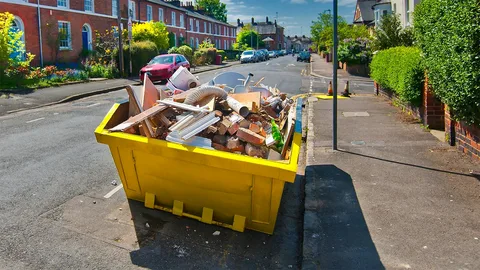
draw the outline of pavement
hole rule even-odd
[[[23,110],[36,108],[71,101],[90,96],[109,92],[125,88],[125,86],[140,83],[137,79],[122,79],[96,80],[88,82],[69,84],[57,87],[44,88],[35,90],[27,90],[17,91],[14,93],[7,91],[0,91],[0,115],[3,115]],[[239,60],[232,62],[228,62],[221,65],[213,65],[196,67],[192,71],[193,74],[197,74],[214,70],[228,68],[240,64]]]
[[[60,104],[0,116],[0,129],[2,133],[0,144],[0,223],[0,269],[258,269],[299,269],[301,262],[303,223],[304,154],[302,154],[297,178],[294,184],[286,183],[273,236],[247,230],[240,233],[221,227],[206,224],[184,217],[178,217],[162,211],[146,209],[141,203],[128,201],[119,185],[121,183],[108,146],[96,143],[93,131],[114,103],[128,98],[125,90],[119,90]],[[260,63],[239,65],[199,74],[200,82],[206,82],[218,73],[228,70],[244,73],[253,72],[255,81],[264,76],[267,84],[277,83],[293,95],[307,91],[310,79],[301,75],[307,68],[307,63],[296,63],[292,58],[284,57]],[[212,234],[217,231],[221,233],[217,236]]]
[[[480,258],[478,254],[480,247],[480,179],[479,164],[435,137],[416,121],[406,116],[382,98],[373,96],[373,87],[369,89],[353,89],[357,94],[348,99],[338,99],[338,151],[332,151],[332,100],[322,100],[312,97],[308,99],[307,153],[305,175],[305,203],[302,269],[480,269]],[[313,70],[319,70],[314,62]]]

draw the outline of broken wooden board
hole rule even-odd
[[[145,74],[143,89],[143,99],[141,99],[141,104],[143,111],[147,110],[155,105],[157,100],[160,98],[159,92],[155,86],[151,81],[147,75]]]
[[[229,96],[236,100],[240,103],[246,106],[251,111],[249,112],[257,113],[261,105],[261,93],[259,92],[249,92],[249,93],[229,94]]]
[[[186,91],[184,92],[183,92],[179,94],[177,94],[172,96],[173,100],[173,101],[178,102],[184,102],[184,101],[186,98],[188,94],[188,92]]]
[[[144,121],[149,121],[147,118],[152,117],[168,108],[168,106],[161,105],[157,105],[153,107],[134,116],[125,121],[118,125],[108,130],[113,131],[123,131]]]
[[[295,119],[295,111],[293,106],[289,111],[286,126],[287,124],[287,129],[285,133],[284,140],[284,144],[281,155],[283,159],[284,158],[286,157],[286,153],[289,147],[290,143],[290,142],[293,137],[295,122],[294,117]]]
[[[208,107],[208,111],[212,112],[213,110],[214,112],[215,104],[215,95],[211,95],[202,99],[195,104],[201,107],[207,106]]]

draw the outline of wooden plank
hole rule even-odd
[[[141,100],[141,104],[143,111],[147,110],[155,105],[157,101],[160,97],[159,92],[155,86],[151,81],[147,75],[145,74],[143,89],[143,100]]]
[[[285,158],[288,147],[290,144],[290,142],[293,137],[295,121],[294,119],[295,115],[295,111],[292,107],[289,111],[288,115],[287,126],[287,130],[284,137],[284,144],[281,155],[282,155],[282,158]]]
[[[136,113],[136,115],[140,114],[143,110],[143,109],[140,103],[140,100],[137,98],[136,93],[133,88],[130,85],[126,87],[127,92],[129,95],[129,99],[132,100],[132,105],[133,113]],[[142,124],[142,128],[145,134],[148,138],[152,137],[154,133],[151,122],[146,117],[144,120],[140,121]],[[131,127],[132,125],[128,126]]]
[[[254,113],[258,112],[261,105],[261,93],[259,92],[249,92],[249,93],[229,94],[229,96],[236,100],[247,107],[250,111]]]
[[[152,117],[168,108],[168,106],[161,105],[157,105],[153,107],[132,117],[118,125],[108,130],[113,131],[123,131],[142,122],[148,120],[149,122],[148,118]]]

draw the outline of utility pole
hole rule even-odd
[[[338,88],[337,81],[338,57],[337,53],[338,49],[338,39],[337,35],[338,29],[338,0],[334,0],[333,13],[333,42],[334,46],[333,57],[333,126],[333,134],[332,150],[338,150],[337,143],[337,86]]]
[[[124,65],[123,45],[122,29],[123,30],[121,18],[121,12],[120,1],[118,0],[116,0],[117,4],[117,18],[118,30],[117,30],[119,38],[119,63],[120,71],[122,75],[123,78],[125,74]]]

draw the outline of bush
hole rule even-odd
[[[416,39],[424,55],[424,60],[430,82],[434,92],[443,102],[449,106],[455,119],[473,123],[480,124],[480,24],[480,14],[478,10],[478,0],[424,0],[415,8],[414,27]]]
[[[132,46],[131,52],[133,61],[132,62],[132,75],[138,74],[139,70],[147,64],[153,58],[158,55],[158,51],[156,46],[154,42],[148,41],[143,41],[141,42],[133,42],[131,46]],[[125,71],[128,75],[129,69],[129,55],[128,51],[129,47],[128,45],[124,47]]]
[[[217,54],[217,50],[214,48],[209,48],[211,49],[207,49],[206,54],[207,52],[206,58],[208,59],[206,60],[208,64],[211,64],[215,62],[215,59]]]
[[[171,47],[168,51],[168,54],[178,54],[179,52],[179,48],[174,46],[175,47]]]
[[[206,50],[196,50],[194,54],[194,64],[197,66],[201,66],[206,64]]]
[[[224,50],[217,50],[217,54],[221,55],[222,57],[223,60],[226,56],[226,54]]]
[[[362,38],[355,39],[345,39],[340,45],[338,51],[338,57],[339,61],[350,64],[367,64],[370,62],[371,58],[370,40]]]
[[[419,49],[414,47],[395,47],[383,51],[379,51],[374,57],[370,65],[371,74],[371,78],[384,87],[395,92],[399,97],[403,101],[409,102],[415,105],[420,105],[421,101],[423,81],[424,81],[424,69],[422,64],[422,60]]]
[[[374,35],[373,49],[378,50],[383,50],[394,47],[403,46],[413,46],[413,37],[411,29],[407,28],[403,29],[398,15],[394,14],[389,14],[382,17],[379,26]]]
[[[161,22],[155,22],[151,21],[144,23],[137,23],[133,25],[132,30],[132,36],[133,40],[137,42],[142,41],[149,41],[154,42],[158,50],[166,50],[169,46],[169,34],[165,25]]]
[[[193,54],[193,52],[192,48],[187,45],[182,45],[182,46],[178,48],[178,53],[184,55],[190,63],[191,61],[192,63]]]

